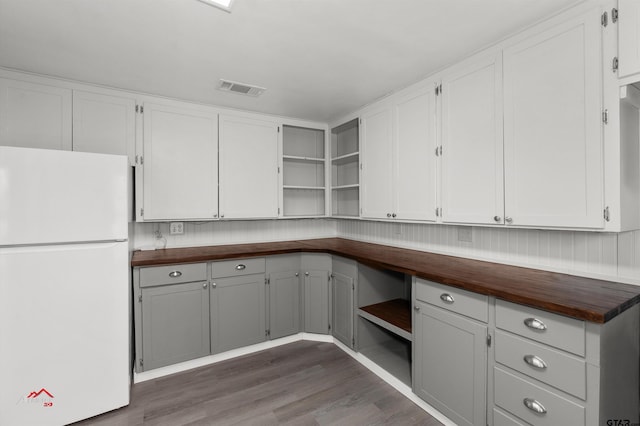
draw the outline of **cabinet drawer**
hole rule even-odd
[[[145,287],[199,281],[203,281],[207,279],[206,267],[206,263],[198,263],[196,264],[179,264],[163,266],[140,268],[140,287]]]
[[[551,348],[498,330],[495,336],[495,353],[496,361],[513,369],[564,391],[584,400],[586,396],[586,360]]]
[[[212,265],[212,277],[214,278],[238,276],[261,273],[265,272],[265,258],[252,258],[250,259],[238,259],[226,261],[214,262]]]
[[[484,322],[488,322],[488,297],[486,296],[452,287],[435,283],[421,279],[416,279],[416,299]]]
[[[493,426],[525,426],[525,423],[517,420],[509,415],[498,409],[494,407],[493,412],[493,418],[494,416]]]
[[[585,356],[585,326],[584,321],[578,320],[536,309],[503,301],[496,300],[496,326],[500,328],[522,336],[581,356]]]
[[[533,384],[496,367],[494,371],[494,387],[495,404],[529,423],[541,426],[576,425],[585,425],[585,408],[559,395],[541,388]],[[535,406],[544,412],[538,413],[534,411]],[[527,407],[527,402],[531,408]]]

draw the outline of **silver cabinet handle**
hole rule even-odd
[[[299,275],[298,271],[297,273],[296,271],[295,276],[298,277]]]
[[[203,284],[203,289],[206,289],[208,286],[208,284],[206,283]]]
[[[538,331],[544,331],[548,328],[547,327],[542,321],[536,318],[527,318],[524,320],[524,324],[529,328]]]
[[[450,294],[446,293],[440,295],[440,299],[445,303],[449,304],[453,304],[454,302],[454,298]]]
[[[530,410],[538,414],[546,414],[547,412],[546,408],[539,402],[537,400],[529,398],[525,398],[523,401],[524,405]]]
[[[239,271],[242,270],[246,269],[246,265],[242,264],[239,264],[235,266],[235,269]]]
[[[173,271],[168,274],[170,277],[175,278],[182,276],[182,273],[183,272],[175,270],[177,271]]]
[[[389,218],[391,217],[391,213],[387,213],[386,215],[388,219]]]
[[[416,305],[415,307],[414,305],[414,309],[416,312],[420,311],[420,307]]]
[[[396,213],[393,213],[392,216],[394,218],[398,217],[397,216]]]
[[[493,217],[493,219],[494,221],[499,223],[500,221],[501,223],[502,218],[499,216],[497,215]]]
[[[212,288],[216,288],[217,287],[217,283],[213,282],[211,285]]]
[[[218,214],[214,214],[213,217],[216,218],[218,217]]]
[[[222,214],[221,213],[220,218],[224,218],[224,214]]]
[[[511,217],[506,216],[505,218],[505,222],[509,224],[511,224],[513,222],[513,218]]]
[[[309,272],[305,272],[305,276],[309,276]]]
[[[544,370],[547,368],[547,364],[542,359],[537,356],[533,355],[525,355],[523,359],[526,363],[532,367],[540,370]]]

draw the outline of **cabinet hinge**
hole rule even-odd
[[[279,216],[280,214],[280,208],[278,206],[277,212]]]
[[[280,133],[280,126],[277,127],[277,132]]]
[[[435,210],[436,217],[440,217],[442,214],[442,209],[438,207]]]
[[[140,360],[139,358],[139,364],[141,368],[144,364],[142,357]]]
[[[352,337],[352,343],[351,341],[352,345],[352,348],[355,347],[355,338]]]
[[[265,285],[269,285],[270,283],[270,278],[265,278]]]
[[[491,347],[492,339],[491,335],[489,334],[488,333],[486,340],[488,348],[489,347]]]
[[[331,324],[328,324],[328,331],[331,331]]]
[[[277,169],[277,173],[280,174],[280,166],[278,166]]]
[[[605,27],[608,25],[608,13],[605,11],[601,16],[601,24],[604,28]]]
[[[352,283],[352,290],[355,291],[355,283]]]
[[[614,57],[612,61],[612,70],[614,73],[618,71],[619,63],[618,57]]]
[[[136,105],[135,108],[135,112],[138,113],[139,111],[139,105]]]
[[[611,19],[612,23],[616,23],[618,20],[618,9],[616,8],[612,8],[611,13]]]
[[[136,105],[136,109],[135,107],[136,113],[140,113],[142,114],[144,110],[144,107],[141,105]]]
[[[144,210],[142,207],[140,210],[140,216],[144,216]]]
[[[608,222],[610,221],[610,213],[609,208],[610,207],[606,206],[603,212],[603,216],[605,221]]]
[[[438,96],[442,94],[442,84],[440,84],[436,86],[435,91],[436,96]]]
[[[330,274],[328,277],[328,281],[331,281],[332,277],[333,279],[333,274]]]
[[[266,337],[270,337],[270,330],[266,329],[268,330],[265,330],[265,335]]]
[[[139,303],[142,303],[142,295],[139,295],[138,300]]]
[[[438,156],[442,156],[442,152],[443,152],[442,146],[439,146],[435,148],[435,155]]]
[[[604,124],[608,124],[608,109],[605,109],[602,114],[602,120]]]

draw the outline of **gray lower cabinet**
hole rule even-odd
[[[328,270],[311,270],[304,272],[303,283],[305,296],[304,317],[305,321],[304,330],[310,333],[327,334],[330,332],[329,311],[329,294],[330,290],[329,281],[330,276]]]
[[[456,312],[419,300],[420,296],[427,300],[432,293],[439,302],[446,303],[453,307],[457,304],[465,305],[464,292],[449,290],[437,285],[432,286],[418,279],[414,304],[413,356],[413,390],[416,394],[459,425],[486,425],[488,348],[487,344],[488,326],[484,323]],[[485,299],[484,304],[484,313],[489,308]]]
[[[331,276],[332,280],[332,335],[346,345],[351,348],[355,347],[354,324],[354,303],[355,281],[353,277],[342,274],[338,272],[334,272]]]
[[[264,273],[244,275],[212,279],[210,295],[211,321],[211,331],[212,353],[218,353],[266,341],[266,318],[265,277]],[[264,259],[261,260],[264,266]]]
[[[293,271],[275,272],[270,273],[268,277],[269,297],[269,338],[274,339],[298,333],[300,330],[300,274],[298,270]]]
[[[206,277],[206,263],[197,264],[139,268],[134,269],[134,290],[137,303],[134,308],[135,324],[136,371],[140,372],[205,356],[210,354],[209,303],[209,286]]]

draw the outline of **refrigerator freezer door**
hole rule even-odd
[[[128,250],[126,242],[7,248],[0,249],[0,425],[61,425],[87,418],[127,405],[129,401],[130,380],[129,307],[130,300],[128,284]]]
[[[69,242],[121,240],[127,239],[127,157],[121,156],[64,151],[6,147],[0,147],[0,246],[41,244]]]

